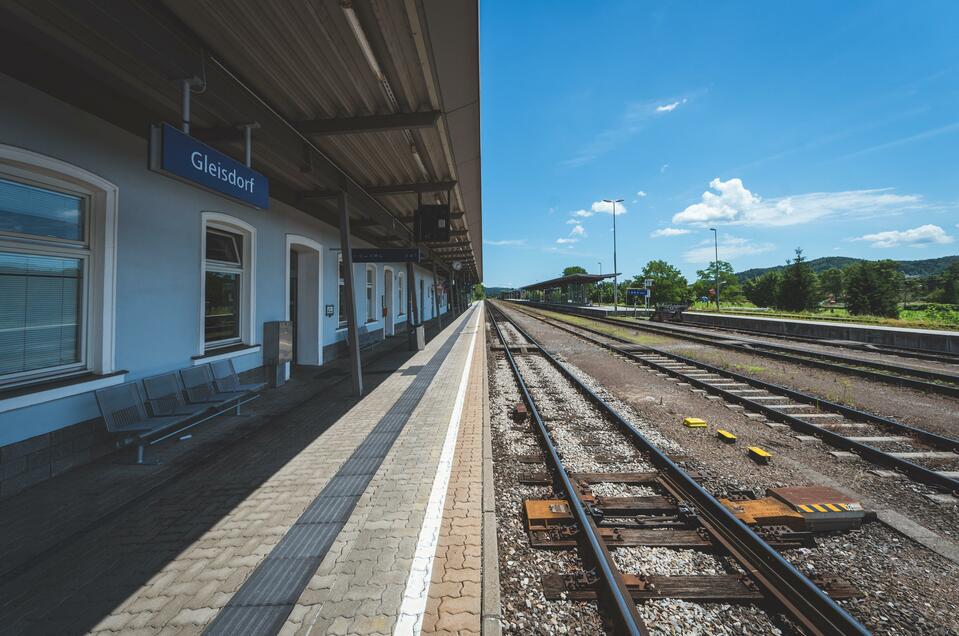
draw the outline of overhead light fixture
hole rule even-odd
[[[411,144],[410,148],[417,165],[419,168],[424,178],[428,180],[429,178],[429,174],[420,154],[415,144]]]
[[[378,63],[368,40],[356,14],[352,6],[352,2],[348,0],[343,0],[341,4],[344,14],[365,57],[369,65],[373,71],[378,81],[382,82],[386,79]]]

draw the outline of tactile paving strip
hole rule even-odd
[[[470,321],[467,317],[419,372],[411,383],[329,482],[205,630],[206,635],[270,635],[278,633],[306,585],[349,518],[356,504],[432,382],[461,333]]]

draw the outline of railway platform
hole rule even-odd
[[[155,453],[156,465],[136,466],[116,457],[45,482],[29,497],[15,497],[1,503],[0,633],[259,634],[479,634],[486,611],[494,628],[498,587],[494,567],[484,572],[484,531],[491,532],[495,551],[495,522],[484,523],[484,478],[489,480],[487,377],[482,305],[474,305],[433,337],[423,350],[412,355],[398,346],[367,362],[369,393],[361,399],[352,398],[343,371],[293,381],[267,394],[245,412],[197,434],[193,444],[172,442]]]

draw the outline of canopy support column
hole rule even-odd
[[[352,258],[348,196],[345,191],[340,191],[337,196],[339,214],[340,236],[344,283],[347,306],[347,341],[349,352],[353,391],[354,395],[358,397],[363,396],[362,365],[360,357],[354,278],[354,271]]]

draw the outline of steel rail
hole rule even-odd
[[[743,327],[723,327],[709,324],[693,323],[686,323],[678,321],[663,321],[656,324],[723,333],[737,333],[782,340],[787,340],[855,350],[866,352],[905,357],[942,362],[949,364],[959,364],[959,353],[939,352],[930,349],[899,347],[891,345],[881,345],[855,341],[843,341],[762,331]],[[586,312],[578,313],[574,311],[574,307],[534,301],[525,301],[532,306],[551,307],[561,311],[594,318],[595,314]],[[699,312],[692,312],[694,316]]]
[[[559,478],[574,516],[582,531],[580,536],[588,564],[596,568],[605,588],[608,608],[613,615],[612,619],[620,632],[636,636],[648,636],[648,631],[636,609],[636,605],[604,542],[599,536],[598,529],[564,467],[558,451],[527,387],[510,349],[516,346],[508,343],[493,314],[489,312],[490,321],[503,346],[503,350],[512,369],[514,376],[547,451],[555,473]]]
[[[786,424],[798,431],[816,436],[834,447],[855,453],[876,464],[904,473],[917,482],[948,492],[959,492],[959,481],[904,459],[898,458],[863,443],[851,440],[842,435],[709,383],[689,376],[681,372],[645,359],[635,352],[585,337],[573,329],[580,329],[620,342],[635,344],[620,338],[586,327],[558,325],[546,318],[523,311],[523,314],[539,320],[605,348],[629,359],[685,381],[696,387],[721,396],[724,400],[742,405],[769,418]],[[852,418],[856,418],[891,427],[895,430],[915,436],[930,444],[954,451],[959,447],[959,441],[867,413],[783,387],[655,348],[642,345],[645,351],[765,390],[782,394],[796,401],[814,405],[821,410],[831,410]]]
[[[580,316],[596,322],[651,332],[701,343],[709,346],[718,347],[842,373],[855,375],[875,381],[947,395],[953,397],[959,397],[959,376],[926,370],[902,367],[880,362],[768,343],[751,342],[740,343],[718,340],[702,335],[693,334],[683,330],[658,325],[646,324],[596,316],[588,316],[567,311],[562,308],[545,307],[541,309]],[[880,369],[892,373],[880,373]]]
[[[701,522],[744,568],[752,579],[794,619],[811,634],[841,636],[870,634],[862,625],[734,515],[730,511],[652,443],[636,428],[552,355],[505,313],[502,309],[491,304],[536,350],[625,431],[637,445],[648,454],[648,458],[658,469],[676,497],[694,504]]]

